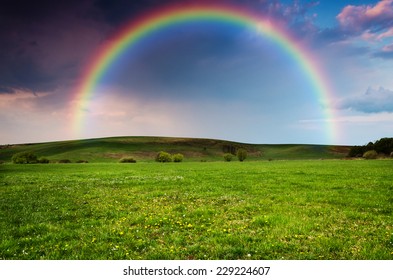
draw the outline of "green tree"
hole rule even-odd
[[[389,155],[392,151],[393,153],[393,138],[381,138],[381,139],[376,141],[374,144],[374,148],[378,153],[382,153],[386,155]]]
[[[366,151],[366,147],[364,146],[352,146],[348,154],[349,157],[362,157],[362,156]]]
[[[184,158],[184,155],[180,153],[176,153],[178,154],[174,154],[173,157],[172,156],[174,162],[182,162]]]
[[[172,162],[172,158],[171,154],[170,154],[166,152],[162,151],[160,152],[156,155],[156,159],[154,159],[158,162]]]
[[[31,152],[22,152],[15,154],[12,158],[12,162],[16,164],[26,164],[37,163],[38,161],[38,159],[36,155]]]
[[[237,150],[237,156],[239,160],[239,161],[243,162],[247,157],[247,150],[243,148],[241,148]]]
[[[231,153],[228,153],[224,154],[224,160],[228,162],[230,162],[232,159],[233,155]]]

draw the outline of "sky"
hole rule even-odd
[[[247,143],[274,144],[292,143],[313,144],[360,145],[393,135],[393,0],[371,1],[338,1],[230,0],[226,1],[204,0],[143,0],[137,1],[117,0],[83,0],[51,1],[2,0],[0,11],[0,144],[30,143],[115,136],[167,136],[223,139]],[[143,15],[174,5],[191,5],[204,2],[239,7],[275,24],[303,49],[318,67],[318,75],[326,82],[328,94],[323,97],[318,94],[312,80],[290,53],[269,38],[241,25],[218,22],[192,22],[172,26],[148,36],[124,52],[107,70],[84,107],[83,120],[76,124],[76,98],[78,89],[92,60],[100,49],[113,39],[123,28]]]

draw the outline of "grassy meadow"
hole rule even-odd
[[[172,163],[139,162],[135,164],[108,163],[23,165],[9,164],[0,164],[0,259],[273,259],[393,259],[393,160],[278,160],[268,161],[238,162],[194,162]]]

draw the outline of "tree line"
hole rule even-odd
[[[374,142],[370,142],[366,145],[360,146],[353,146],[350,150],[348,154],[349,157],[363,157],[366,153],[370,154],[370,150],[375,152],[374,154],[385,156],[393,156],[393,138],[382,138]]]

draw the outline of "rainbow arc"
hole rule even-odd
[[[331,121],[333,118],[333,111],[329,102],[332,98],[332,92],[325,74],[310,51],[300,44],[287,32],[282,29],[271,19],[264,19],[253,13],[237,7],[229,6],[217,6],[204,5],[200,6],[194,6],[172,7],[155,11],[132,21],[126,25],[106,44],[99,49],[85,70],[82,76],[81,82],[76,91],[75,97],[76,103],[73,114],[74,118],[73,123],[75,131],[78,135],[85,126],[86,112],[89,102],[93,96],[100,82],[110,70],[113,62],[123,53],[133,47],[140,41],[147,37],[168,27],[184,24],[191,22],[204,22],[208,21],[234,24],[254,29],[259,34],[268,38],[293,58],[309,79],[314,89],[314,94],[323,105],[324,115],[326,119],[326,127],[330,142],[334,140],[335,136],[335,130]]]

